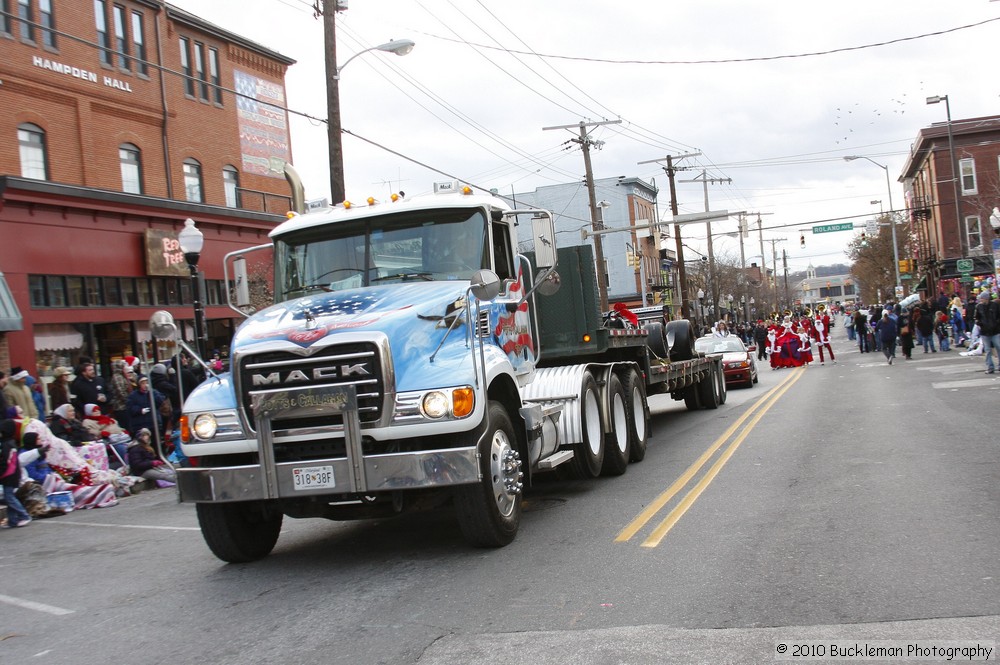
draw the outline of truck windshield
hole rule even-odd
[[[320,226],[285,235],[275,239],[276,299],[282,301],[320,291],[333,292],[376,284],[421,280],[468,280],[476,270],[486,267],[486,215],[479,208],[418,211],[384,215]]]

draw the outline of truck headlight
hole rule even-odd
[[[422,409],[425,415],[431,418],[439,418],[448,414],[450,410],[450,405],[448,397],[442,392],[438,391],[433,391],[426,394],[422,401]]]
[[[199,415],[195,418],[192,430],[196,437],[201,440],[211,440],[215,435],[218,428],[218,423],[215,416],[210,413],[204,413]]]

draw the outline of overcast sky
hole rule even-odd
[[[543,127],[620,118],[623,123],[597,128],[592,135],[606,144],[592,155],[595,178],[625,176],[657,179],[660,215],[670,218],[667,179],[659,165],[637,163],[695,151],[703,154],[680,162],[696,169],[679,174],[680,181],[695,178],[704,167],[710,178],[732,178],[732,183],[709,186],[710,209],[762,211],[765,239],[785,237],[790,270],[842,262],[849,233],[806,234],[806,248],[799,248],[799,229],[877,211],[889,205],[885,171],[865,160],[843,161],[844,155],[862,155],[889,167],[894,207],[903,207],[902,187],[896,181],[918,129],[946,120],[945,104],[926,105],[928,95],[949,95],[952,120],[999,114],[1000,1],[891,0],[820,3],[799,0],[670,2],[651,0],[616,3],[585,0],[350,0],[349,9],[338,16],[338,53],[341,64],[358,51],[394,39],[411,38],[417,45],[405,58],[377,52],[362,54],[343,70],[340,88],[343,128],[427,166],[503,193],[583,180],[583,159],[568,130],[543,131]],[[307,0],[172,0],[172,4],[296,60],[286,76],[288,107],[318,118],[326,118],[323,31]],[[344,143],[347,198],[357,201],[403,189],[408,196],[428,191],[443,175],[347,134]],[[294,115],[291,121],[293,160],[312,199],[329,196],[326,126]],[[678,183],[680,212],[702,212],[705,202],[701,183]],[[705,230],[701,224],[685,227],[685,242],[703,250]],[[737,240],[717,239],[715,253],[738,252]],[[717,224],[716,232],[735,230],[736,220]]]

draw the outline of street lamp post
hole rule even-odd
[[[949,146],[949,156],[952,172],[954,204],[956,220],[956,227],[958,234],[958,242],[959,258],[964,258],[966,255],[963,238],[959,193],[959,175],[956,161],[949,99],[948,95],[937,95],[926,97],[926,104],[936,104],[944,101],[946,106],[947,126],[947,130]]]
[[[196,347],[201,358],[205,359],[207,335],[204,306],[201,291],[198,269],[198,264],[204,243],[204,234],[196,227],[193,219],[189,218],[185,220],[185,225],[178,235],[178,240],[180,247],[191,273]]]
[[[326,55],[328,132],[331,188],[331,199],[334,204],[342,202],[345,198],[341,116],[339,97],[339,81],[341,72],[349,62],[361,55],[370,51],[382,51],[402,56],[408,54],[414,47],[414,42],[407,39],[395,40],[363,50],[351,56],[340,67],[336,63],[335,14],[338,2],[324,2],[324,20]]]
[[[860,155],[854,155],[850,156],[844,156],[844,161],[852,161],[858,159],[864,159],[883,169],[886,176],[889,206],[889,221],[891,230],[893,246],[895,283],[897,295],[901,289],[901,282],[899,268],[899,256],[897,239],[896,224],[892,199],[892,189],[888,166],[875,161],[868,157]]]

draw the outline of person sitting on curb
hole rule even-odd
[[[158,481],[176,482],[176,471],[158,457],[151,444],[151,433],[149,429],[143,428],[138,433],[135,440],[128,451],[128,460],[132,475],[140,476],[146,479]]]

